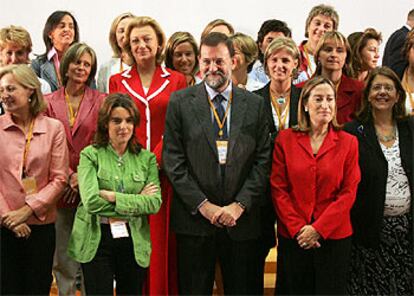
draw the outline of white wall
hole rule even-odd
[[[0,28],[11,24],[24,26],[30,33],[33,41],[33,52],[38,54],[43,53],[45,49],[42,37],[42,31],[47,18],[54,10],[67,10],[73,13],[79,23],[81,40],[87,43],[96,50],[99,63],[105,62],[112,55],[108,40],[109,27],[114,17],[121,13],[129,11],[137,15],[147,15],[153,17],[161,24],[168,38],[175,31],[189,31],[198,39],[205,25],[211,20],[217,18],[223,18],[233,24],[236,30],[249,34],[256,40],[258,28],[265,19],[275,18],[286,21],[292,30],[294,40],[300,42],[304,37],[304,25],[307,14],[313,6],[322,3],[333,5],[340,15],[340,21],[339,30],[346,35],[356,31],[360,31],[368,27],[373,27],[382,32],[385,42],[391,33],[404,24],[409,10],[414,8],[414,2],[410,0],[331,0],[324,1],[308,0],[249,0],[163,0],[53,0],[0,0]]]

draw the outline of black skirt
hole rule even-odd
[[[357,244],[353,244],[350,279],[348,286],[348,291],[350,295],[414,295],[413,251],[412,232],[412,218],[411,214],[406,214],[400,216],[384,217],[383,226],[379,248],[375,249],[367,248]]]

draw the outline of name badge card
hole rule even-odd
[[[22,179],[23,186],[25,191],[26,195],[34,194],[38,192],[36,179],[33,177],[26,177]]]
[[[114,218],[110,218],[109,220],[112,237],[115,239],[118,238],[129,237],[129,233],[127,228],[126,221],[124,220]]]
[[[228,141],[218,141],[220,140],[216,141],[218,154],[219,162],[221,165],[226,164],[227,156],[228,145]]]

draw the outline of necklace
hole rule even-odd
[[[376,128],[376,135],[379,141],[384,142],[388,142],[392,141],[396,139],[396,128],[394,124],[391,134],[387,135],[380,134]]]

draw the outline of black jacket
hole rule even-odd
[[[211,112],[204,83],[173,93],[171,96],[167,111],[165,131],[163,141],[163,163],[165,171],[174,189],[174,197],[171,210],[171,225],[175,232],[182,234],[204,236],[212,235],[217,229],[197,211],[197,207],[206,198],[214,204],[221,206],[227,205],[233,202],[240,202],[247,208],[239,219],[236,226],[228,228],[229,236],[234,240],[245,240],[258,238],[261,232],[260,225],[260,206],[263,202],[263,195],[269,179],[271,159],[271,147],[267,121],[264,115],[264,100],[260,97],[249,92],[233,86],[233,102],[231,106],[230,128],[227,158],[227,163],[224,168],[224,181],[221,174],[221,168],[219,163]]]
[[[344,129],[358,138],[359,146],[359,161],[361,172],[361,181],[358,188],[357,198],[351,212],[351,217],[354,234],[353,239],[355,243],[374,248],[378,247],[380,242],[380,233],[382,228],[388,169],[388,163],[386,160],[376,136],[375,128],[372,122],[363,124],[355,120],[346,124]],[[413,136],[412,123],[408,120],[400,120],[397,125],[399,137],[399,143],[402,166],[408,178],[411,192],[411,196],[413,199]],[[412,200],[411,205],[411,212],[413,212],[414,203]]]

